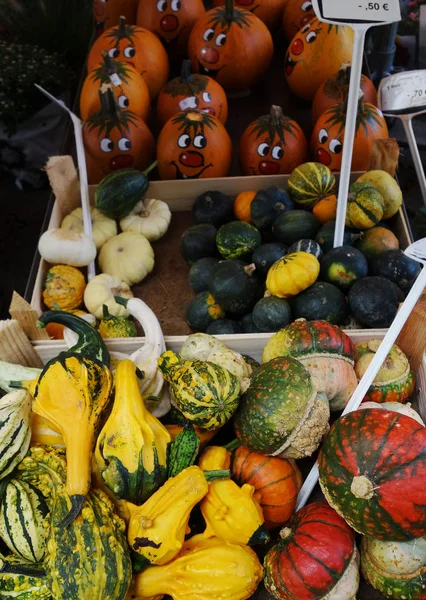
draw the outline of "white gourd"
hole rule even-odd
[[[369,401],[368,402],[364,402],[360,405],[359,409],[364,409],[373,408],[392,411],[397,412],[403,414],[412,418],[422,425],[426,425],[425,424],[419,414],[412,408],[410,403],[389,402],[385,403],[377,403]]]
[[[55,229],[51,229],[42,234],[39,241],[38,248],[40,254],[44,260],[52,264],[63,264],[78,267],[86,266],[96,258],[96,247],[94,242],[84,234],[60,228]]]
[[[92,232],[93,240],[98,251],[106,241],[115,235],[117,235],[117,225],[115,221],[109,218],[96,208],[92,208],[91,212]],[[82,208],[77,208],[64,218],[61,224],[61,228],[79,233],[84,232],[84,228]]]
[[[171,219],[171,212],[168,205],[164,201],[153,199],[146,199],[138,202],[130,214],[120,221],[120,226],[123,231],[130,231],[144,235],[150,242],[158,240],[165,234],[169,226]]]
[[[110,314],[114,316],[123,317],[128,317],[129,313],[127,309],[115,301],[114,296],[119,296],[132,299],[133,295],[128,285],[118,277],[106,274],[101,274],[96,276],[87,284],[84,294],[84,302],[88,311],[98,319],[102,319],[103,315],[103,305],[106,305]]]
[[[154,252],[149,242],[143,235],[128,231],[120,234],[109,239],[102,247],[99,256],[99,262],[102,272],[118,277],[130,286],[141,282],[154,268]]]

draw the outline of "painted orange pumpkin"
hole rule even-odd
[[[83,127],[83,133],[89,182],[93,184],[99,183],[102,178],[112,171],[123,168],[134,168],[143,170],[151,164],[155,155],[155,141],[146,124],[136,115],[132,111],[120,109],[110,86],[102,87],[99,93],[101,105],[101,109],[86,120]]]
[[[239,154],[241,169],[244,175],[273,175],[290,173],[298,166],[307,161],[308,151],[308,144],[302,129],[295,121],[283,115],[282,110],[279,106],[272,106],[269,114],[261,117],[250,124],[241,137]]]
[[[213,79],[205,75],[195,74],[191,74],[191,61],[185,60],[182,65],[182,69],[180,77],[175,78],[168,82],[161,91],[157,101],[157,112],[160,123],[163,125],[174,115],[185,110],[200,110],[218,118],[225,125],[228,113],[228,104],[225,92],[221,86]]]
[[[110,84],[113,90],[120,108],[129,109],[144,120],[146,120],[150,111],[150,98],[148,89],[144,79],[132,66],[127,63],[115,61],[104,51],[103,61],[99,66],[88,74],[83,85],[80,97],[80,113],[82,120],[86,120],[92,114],[100,110],[99,89],[104,84]]]
[[[315,16],[313,5],[311,0],[286,0],[282,17],[282,26],[286,37],[289,41],[298,33],[300,29],[310,22]]]
[[[350,27],[346,27],[326,24],[314,18],[297,33],[290,44],[285,59],[285,76],[290,89],[298,96],[307,100],[312,100],[321,83],[335,73],[343,62],[351,62],[354,34]]]
[[[252,13],[240,8],[234,8],[234,0],[226,0],[226,5],[212,9],[197,21],[191,32],[188,44],[188,53],[194,71],[207,75],[213,78],[227,90],[244,90],[255,84],[263,75],[270,64],[273,54],[273,43],[271,35],[265,24]]]
[[[202,0],[140,0],[136,22],[138,26],[143,27],[155,33],[164,42],[166,49],[171,57],[177,54],[186,56],[188,40],[191,30],[197,20],[205,13],[205,9]]]
[[[95,42],[90,51],[88,59],[88,71],[95,69],[102,61],[102,52],[106,51],[111,58],[128,63],[136,69],[144,78],[148,87],[151,99],[156,97],[168,79],[169,67],[167,54],[161,42],[156,35],[146,29],[127,24],[124,17],[120,19],[119,25],[106,30]]]
[[[253,12],[269,29],[274,29],[279,24],[286,0],[235,0],[235,5],[240,8]],[[222,6],[225,4],[225,0],[214,0],[213,5],[215,7]]]
[[[105,30],[118,24],[120,16],[124,16],[130,24],[134,24],[136,19],[136,15],[138,4],[138,0],[94,0],[93,14],[96,27],[98,33],[102,33]]]
[[[197,111],[180,112],[171,118],[162,129],[157,144],[157,151],[158,169],[161,179],[189,179],[219,177],[223,177],[228,174],[231,162],[231,141],[226,130],[219,120],[205,112]]]
[[[347,63],[342,65],[338,72],[331,77],[327,79],[321,84],[316,93],[313,101],[312,110],[312,118],[314,125],[322,113],[337,103],[344,102],[348,93],[351,69],[351,65]],[[376,106],[378,102],[377,93],[373,83],[367,76],[363,75],[361,77],[360,88],[364,95],[364,101],[372,104]]]
[[[341,167],[342,154],[346,115],[346,102],[335,105],[323,113],[318,120],[313,131],[311,141],[311,148],[315,160],[325,165],[331,170],[338,171]],[[388,139],[388,129],[383,115],[379,109],[373,105],[360,100],[358,110],[352,162],[352,171],[364,171],[368,170],[373,144],[376,139]]]

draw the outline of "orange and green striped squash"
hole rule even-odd
[[[308,209],[313,207],[319,202],[333,193],[336,181],[334,176],[328,167],[320,163],[314,162],[309,162],[301,165],[293,170],[288,181],[288,190],[291,197],[296,203],[305,207]]]

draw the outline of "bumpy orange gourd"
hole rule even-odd
[[[282,16],[282,25],[286,38],[290,40],[297,34],[299,30],[311,21],[315,16],[313,5],[311,0],[286,0]]]
[[[283,115],[281,107],[273,105],[269,114],[258,118],[247,127],[240,140],[240,152],[239,152],[241,168],[244,175],[266,175],[289,174],[298,166],[307,160],[308,152],[308,145],[303,131],[295,121]]]
[[[142,75],[146,82],[152,99],[156,97],[168,78],[169,67],[167,54],[161,42],[156,35],[146,29],[126,23],[124,16],[117,25],[106,30],[94,43],[89,54],[87,67],[89,72],[96,68],[102,60],[102,52],[106,51],[110,57],[130,64]]]
[[[287,0],[235,0],[235,5],[240,8],[253,12],[269,29],[274,29],[279,23]],[[214,0],[213,5],[214,7],[225,5],[225,0]]]
[[[263,22],[252,13],[246,10],[234,7],[234,0],[226,0],[225,6],[213,8],[197,21],[191,32],[188,44],[188,55],[191,61],[194,71],[213,77],[227,90],[244,90],[252,86],[263,76],[269,65],[273,54],[273,43],[271,35]]]
[[[228,175],[231,162],[231,141],[226,130],[219,120],[206,113],[194,110],[179,113],[171,118],[162,129],[157,144],[157,151],[158,169],[161,179],[187,179],[221,177]]]
[[[78,308],[82,303],[86,284],[84,275],[80,270],[74,267],[66,265],[55,265],[49,269],[46,276],[43,294],[43,301],[47,308],[52,309],[56,308],[66,310],[70,310]]]
[[[352,57],[353,43],[354,34],[352,28],[332,25],[321,22],[317,19],[313,19],[294,36],[289,46],[285,59],[285,75],[288,84],[293,93],[306,100],[312,100],[316,92],[323,81],[335,73],[343,62],[350,62]]]

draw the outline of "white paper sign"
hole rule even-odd
[[[120,77],[116,74],[118,73],[112,73],[114,74],[110,75],[110,79],[114,86],[119,87],[117,86],[121,86],[122,83]]]
[[[378,1],[362,0],[322,0],[322,15],[325,19],[345,22],[350,23],[355,21],[385,23],[389,23],[396,22],[401,20],[401,16],[399,0],[382,0]]]
[[[195,96],[191,96],[184,99],[179,102],[179,106],[182,111],[185,111],[189,109],[196,109],[197,107],[197,99]]]
[[[398,73],[390,76],[382,80],[379,89],[379,95],[380,107],[383,113],[388,114],[402,112],[407,114],[419,112],[419,109],[426,108],[426,70],[413,71]]]

